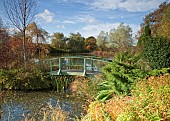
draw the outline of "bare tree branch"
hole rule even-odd
[[[26,39],[26,29],[27,27],[34,18],[35,15],[36,3],[38,1],[34,0],[3,0],[4,12],[5,12],[7,17],[12,24],[13,25],[19,30],[20,30],[21,33],[22,31],[23,37],[23,44],[24,58],[25,66],[26,64],[27,59],[26,54],[26,44],[27,46]]]

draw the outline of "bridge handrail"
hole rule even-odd
[[[86,69],[90,67],[93,71],[96,69],[96,66],[93,65],[95,65],[94,62],[95,61],[107,63],[110,63],[108,59],[107,61],[106,59],[94,56],[68,56],[64,57],[60,57],[52,58],[38,61],[40,62],[38,63],[44,62],[42,63],[43,65],[45,61],[45,63],[48,62],[46,63],[50,65],[48,66],[50,71],[51,72],[55,72],[53,71],[54,67],[57,67],[59,69],[58,72],[60,74],[62,69],[63,69],[64,66],[70,70],[74,69],[74,67],[81,67],[84,71],[83,75],[85,75],[87,70],[89,69]],[[81,64],[72,64],[70,60],[66,65],[65,63],[63,67],[63,59],[82,59],[83,61],[83,63]],[[90,60],[90,65],[87,65],[87,61]],[[97,67],[97,70],[99,70],[101,69]],[[56,62],[54,61],[57,60]]]

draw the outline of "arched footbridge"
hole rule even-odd
[[[60,57],[48,59],[41,61],[38,62],[39,64],[43,64],[43,67],[46,68],[46,69],[51,76],[56,75],[70,75],[87,76],[92,76],[96,74],[101,73],[101,67],[102,67],[110,61],[107,59],[91,56],[68,56],[66,57]]]

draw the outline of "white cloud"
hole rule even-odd
[[[54,13],[51,12],[47,9],[45,9],[43,13],[38,13],[40,14],[35,15],[35,18],[41,21],[44,21],[50,23],[50,22],[54,22],[54,18],[53,20],[54,16]]]
[[[68,3],[78,3],[87,4],[92,1],[90,0],[54,0],[58,3],[65,3],[63,4]]]
[[[120,0],[94,0],[96,1],[89,4],[94,8],[99,9],[114,9],[118,8],[118,3],[119,5]]]
[[[112,10],[117,9],[124,9],[130,12],[139,12],[146,11],[150,10],[155,9],[161,4],[159,3],[165,2],[165,0],[95,0],[95,1],[89,4],[92,8],[99,9],[107,10],[112,9]]]
[[[55,27],[63,29],[66,27],[63,25],[58,25]]]
[[[77,20],[75,21],[84,23],[89,24],[93,24],[98,23],[98,19],[97,21],[96,18],[92,16],[88,15],[84,16],[76,16],[76,18]]]
[[[61,23],[70,24],[75,24],[75,22],[70,20],[65,20]]]
[[[109,32],[111,29],[116,28],[121,24],[119,23],[101,23],[93,25],[88,25],[81,28],[82,29],[78,31],[83,35],[81,36],[87,37],[92,36],[97,37],[101,31]],[[140,28],[140,26],[135,24],[130,24],[128,25],[132,28],[133,38],[137,32]],[[127,25],[129,24],[124,24]]]
[[[138,11],[136,12],[145,11],[151,10],[156,8],[161,4],[159,3],[163,2],[163,0],[128,0],[124,2],[119,5],[120,7],[125,9],[130,12],[135,12]]]
[[[82,29],[78,31],[85,37],[87,37],[92,36],[97,37],[101,31],[109,32],[110,30],[111,29],[116,27],[121,23],[101,23],[97,24],[89,25],[82,27]]]

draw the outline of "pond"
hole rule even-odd
[[[53,106],[54,107],[58,106],[62,108],[61,109],[69,113],[69,121],[73,121],[76,116],[79,117],[81,116],[84,111],[82,107],[83,104],[85,104],[85,101],[78,97],[73,96],[67,93],[59,93],[54,91],[36,92],[13,91],[4,91],[3,94],[3,99],[1,94],[0,109],[1,115],[0,120],[3,121],[21,121],[25,119],[25,118],[29,116],[33,116],[36,120],[41,121],[42,119],[42,115],[41,109],[46,108],[49,104]]]
[[[35,121],[41,121],[43,116],[42,108],[43,109],[44,109],[50,105],[55,108],[57,106],[61,107],[62,110],[68,112],[69,114],[69,121],[73,121],[75,117],[81,117],[82,113],[84,113],[83,106],[81,106],[85,104],[85,100],[81,98],[73,96],[70,94],[66,92],[67,93],[60,93],[53,91],[33,91],[29,92],[23,91],[3,91],[3,95],[0,94],[0,121],[22,121],[27,117],[33,117],[37,120]],[[82,61],[74,59],[74,63],[73,65],[81,63],[83,63],[83,58]],[[90,68],[90,62],[87,61],[86,66]],[[98,65],[96,64],[98,63],[94,61],[94,66]],[[63,65],[66,65],[66,63],[63,63]]]

